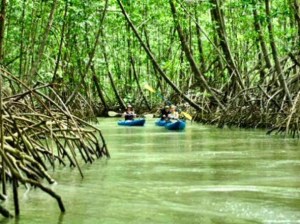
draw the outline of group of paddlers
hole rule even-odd
[[[173,119],[178,119],[179,117],[179,115],[177,111],[176,110],[176,106],[174,105],[165,105],[160,111],[160,118],[161,120],[165,120],[167,121]],[[133,108],[129,103],[126,110],[122,115],[125,119],[126,120],[135,120],[133,119],[137,116],[136,115],[134,111]]]
[[[161,120],[165,120],[167,121],[171,119],[178,119],[179,117],[179,115],[177,111],[176,110],[176,106],[174,105],[168,106],[170,105],[166,105],[165,107],[161,109],[161,117],[160,115]]]

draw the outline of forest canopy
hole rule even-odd
[[[299,4],[298,0],[234,0],[230,1],[218,0],[150,0],[140,1],[136,0],[96,1],[34,1],[2,0],[2,10],[0,43],[1,63],[6,70],[30,86],[39,83],[51,83],[64,102],[75,110],[79,108],[79,113],[105,114],[111,108],[125,108],[126,103],[131,103],[142,111],[155,109],[163,103],[161,99],[142,87],[147,83],[172,102],[190,110],[197,120],[221,125],[228,124],[249,127],[266,127],[287,128],[286,120],[292,115],[291,122],[299,119],[294,112],[298,107],[299,77],[300,21]],[[13,93],[20,91],[6,80],[4,84],[10,87]]]

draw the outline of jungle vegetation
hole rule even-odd
[[[128,0],[101,1],[91,0],[82,1],[76,0],[43,0],[37,1],[15,0],[1,0],[0,17],[0,90],[1,160],[2,198],[5,198],[7,181],[13,184],[15,203],[15,214],[19,214],[17,191],[19,184],[37,186],[58,200],[61,211],[65,210],[60,197],[40,182],[45,178],[50,184],[54,181],[47,173],[47,163],[54,167],[56,162],[66,165],[66,160],[82,173],[75,154],[80,155],[84,162],[91,162],[96,158],[104,156],[109,157],[105,142],[100,130],[92,126],[86,121],[107,114],[109,110],[124,110],[127,103],[132,103],[139,113],[155,112],[164,102],[161,98],[144,88],[145,84],[152,86],[156,91],[166,99],[193,115],[195,121],[222,126],[254,127],[267,128],[269,133],[275,132],[299,138],[300,94],[300,5],[298,0]],[[10,212],[0,206],[0,212],[6,216],[10,216]],[[57,150],[53,152],[53,144]],[[45,139],[52,139],[48,143]]]

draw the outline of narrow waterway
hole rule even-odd
[[[300,140],[286,139],[274,136],[266,136],[264,131],[231,129],[220,129],[188,122],[185,132],[173,132],[154,126],[154,119],[147,120],[146,127],[125,127],[117,126],[115,118],[102,118],[99,125],[106,139],[112,159],[105,159],[97,161],[92,165],[87,164],[82,167],[85,177],[81,179],[77,169],[72,170],[68,167],[58,167],[53,175],[58,183],[51,187],[62,196],[67,212],[61,216],[57,204],[52,198],[38,190],[20,193],[21,215],[17,220],[0,220],[3,223],[24,223],[95,224],[105,223],[109,224],[126,223],[134,224],[149,223],[189,224],[194,223],[208,224],[277,223],[300,223]],[[11,208],[11,202],[4,202],[5,207]]]

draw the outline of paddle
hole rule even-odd
[[[185,112],[181,112],[181,114],[185,116],[188,120],[192,120],[192,116],[189,114]]]
[[[146,83],[144,86],[144,88],[148,90],[153,93],[157,93],[155,94],[160,97],[170,105],[173,104],[171,102],[166,99],[165,98],[163,95],[158,92],[157,92],[150,86]]]
[[[142,116],[146,118],[153,118],[154,116],[154,114],[143,114]]]
[[[122,115],[120,114],[122,113],[118,113],[113,111],[108,111],[108,116],[113,117]]]
[[[149,90],[151,92],[155,93],[156,91],[150,86],[146,83],[144,86],[144,88]]]
[[[170,102],[166,100],[161,94],[156,92],[153,88],[146,83],[144,86],[144,88],[148,90],[153,93],[155,93],[163,99],[163,100],[168,102],[168,103]],[[187,118],[188,120],[192,120],[192,116],[186,112],[182,112],[179,114],[181,114]]]
[[[114,111],[108,111],[108,116],[113,117],[117,116],[121,116],[123,114],[119,113],[118,113]],[[154,114],[144,114],[140,116],[142,117],[149,118],[153,118],[154,116]]]

